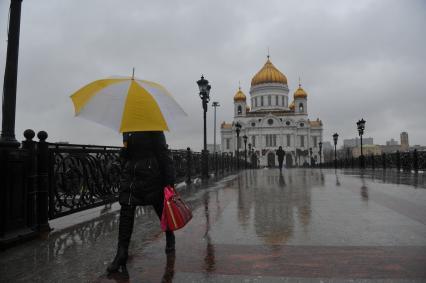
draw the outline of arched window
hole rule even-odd
[[[304,112],[304,108],[303,103],[300,103],[299,106],[299,112]]]
[[[240,115],[242,114],[242,108],[240,104],[238,107],[237,113],[239,114],[237,115]]]

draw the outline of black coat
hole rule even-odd
[[[284,159],[285,151],[281,149],[278,149],[276,152],[279,161],[283,161]]]
[[[119,200],[120,204],[135,205],[150,205],[155,204],[162,200],[163,194],[163,188],[167,185],[174,185],[175,181],[175,169],[163,132],[157,131],[153,132],[141,132],[125,133],[123,136],[124,142],[128,146],[122,150],[121,155],[125,162],[120,182],[120,187]]]

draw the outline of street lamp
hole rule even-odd
[[[319,161],[319,165],[321,168],[322,156],[322,147],[323,143],[321,142],[318,143],[319,149],[319,157],[320,157]]]
[[[16,100],[17,79],[18,71],[18,61],[19,45],[20,33],[21,11],[21,6],[22,0],[18,1],[14,1],[12,0],[10,5],[9,14],[9,19],[6,61],[6,64],[4,76],[3,93],[2,108],[2,125],[0,139],[0,147],[18,148],[20,144],[15,137]]]
[[[202,100],[203,111],[204,133],[204,143],[202,153],[202,178],[208,179],[207,178],[209,177],[208,170],[208,156],[207,143],[206,122],[206,116],[208,103],[210,99],[209,93],[210,93],[211,86],[208,81],[204,79],[203,75],[202,75],[200,80],[197,81],[197,82],[199,89],[199,95]]]
[[[236,132],[237,138],[237,149],[236,153],[237,159],[237,169],[239,169],[239,149],[240,145],[239,136],[241,129],[241,123],[240,125],[238,121],[235,125]]]
[[[363,150],[362,135],[364,134],[365,124],[366,122],[363,118],[357,122],[357,127],[360,138],[360,146],[361,146],[360,150],[361,156],[360,154],[361,168],[364,168],[364,161]]]
[[[333,134],[334,147],[335,155],[334,162],[336,170],[337,168],[337,147],[336,149],[337,145],[338,137],[339,136],[336,132],[335,134]]]
[[[219,102],[214,101],[213,103],[212,101],[212,107],[214,107],[214,149],[213,151],[215,154],[216,150],[216,108],[220,106]]]
[[[245,165],[245,169],[247,169],[247,142],[248,138],[245,134],[243,137],[244,145],[244,155]]]

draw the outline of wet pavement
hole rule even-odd
[[[130,280],[120,275],[108,277],[104,270],[114,255],[118,228],[118,205],[85,212],[52,222],[55,229],[47,239],[36,240],[0,253],[0,282],[426,282],[426,182],[423,174],[397,173],[393,171],[381,171],[298,169],[284,170],[281,175],[278,169],[246,170],[209,185],[195,185],[181,189],[183,196],[193,209],[194,217],[187,227],[176,232],[176,253],[167,256],[164,252],[165,238],[160,229],[155,213],[149,208],[139,208],[131,245],[128,265]]]

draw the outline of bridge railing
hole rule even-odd
[[[409,171],[413,171],[417,172],[421,170],[423,171],[426,170],[426,152],[414,150],[410,152],[398,152],[388,154],[384,153],[380,155],[369,155],[361,156],[357,158],[352,157],[339,159],[335,161],[331,161],[323,163],[321,167],[331,168],[335,167],[342,168],[373,168],[371,169],[380,168],[385,169],[389,168],[393,168],[398,170]]]
[[[39,141],[34,141],[35,133],[31,129],[24,132],[25,139],[19,149],[0,149],[0,173],[2,188],[0,192],[0,248],[3,240],[10,231],[26,229],[37,232],[49,231],[49,220],[57,218],[87,209],[115,202],[118,196],[122,166],[122,161],[119,156],[121,147],[56,143],[47,143],[47,133],[42,131],[37,134]],[[189,182],[201,176],[201,153],[193,151],[189,147],[185,150],[170,150],[176,170],[177,182]],[[218,176],[228,174],[237,170],[237,161],[234,156],[223,153],[209,154],[209,176]],[[244,160],[239,160],[239,169],[246,168]]]

